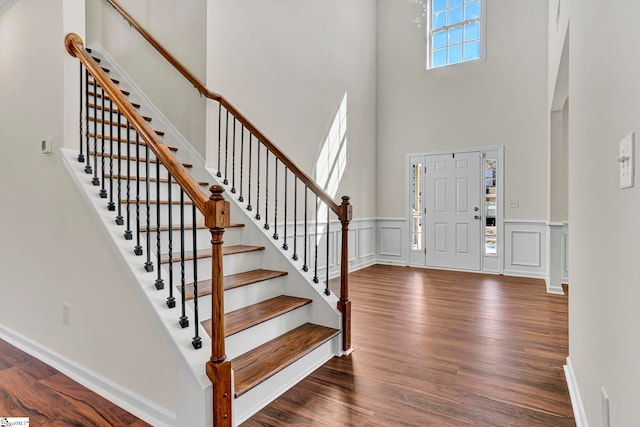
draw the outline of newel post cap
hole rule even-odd
[[[224,188],[219,185],[214,185],[210,187],[211,194],[209,199],[205,204],[205,225],[209,228],[227,228],[230,223],[229,213],[230,209],[230,205],[228,201],[226,201],[222,195]]]
[[[76,54],[73,47],[78,45],[80,48],[84,48],[84,42],[78,34],[74,33],[68,33],[65,37],[65,47],[67,51],[71,56],[76,57]]]
[[[346,196],[342,196],[342,202],[341,207],[342,211],[341,214],[341,218],[340,218],[342,222],[349,222],[352,220],[353,212],[353,207],[350,203],[350,197],[345,195]]]

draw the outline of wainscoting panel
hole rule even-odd
[[[548,265],[547,264],[547,251],[548,229],[547,223],[543,221],[522,221],[504,220],[505,236],[505,256],[504,275],[547,278]]]
[[[408,244],[404,238],[407,234],[406,225],[406,220],[399,218],[382,218],[377,220],[378,236],[378,240],[377,261],[384,264],[403,265],[407,265],[408,261]]]

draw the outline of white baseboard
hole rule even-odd
[[[0,324],[0,338],[6,341],[15,347],[38,359],[61,372],[80,384],[148,423],[155,426],[171,426],[176,425],[176,415],[159,405],[107,379],[87,368],[55,352]]]
[[[559,295],[565,295],[562,285],[558,286],[556,286],[552,285],[550,280],[549,277],[545,278],[547,293]]]
[[[587,427],[589,426],[579,390],[578,385],[570,358],[568,356],[566,360],[566,365],[564,365],[564,370],[568,387],[576,424],[577,427]]]

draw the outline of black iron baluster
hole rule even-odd
[[[135,201],[136,207],[136,245],[134,249],[134,253],[138,256],[141,256],[143,252],[141,245],[140,236],[140,178],[141,180],[140,171],[140,153],[139,148],[140,144],[139,135],[136,131],[136,197]]]
[[[79,69],[80,71],[80,86],[79,109],[79,153],[77,159],[79,163],[84,163],[85,159],[84,153],[83,128],[83,95],[83,66],[82,62],[79,63],[80,67]]]
[[[288,191],[287,187],[288,179],[288,168],[285,164],[284,177],[284,198],[285,196],[284,203],[284,241],[282,247],[284,250],[288,250],[287,237],[287,211]]]
[[[130,209],[130,205],[131,169],[131,150],[130,135],[131,127],[129,122],[127,118],[127,130],[126,134],[127,144],[127,161],[126,192],[126,230],[124,236],[126,240],[132,240],[132,233],[130,225],[131,221]]]
[[[221,104],[219,103],[218,125],[218,161],[217,174],[216,172],[217,177],[221,177],[222,176],[221,171]]]
[[[314,242],[315,246],[314,263],[314,277],[313,279],[314,283],[319,283],[318,272],[318,243],[319,239],[318,234],[318,208],[319,204],[318,200],[318,196],[316,194],[315,209],[315,220],[314,218],[315,228]]]
[[[297,175],[294,175],[294,212],[293,216],[294,220],[293,243],[293,253],[292,258],[294,261],[298,261],[297,246],[297,207],[298,203],[297,192],[297,186],[298,180]]]
[[[181,306],[182,314],[179,319],[179,323],[182,328],[185,328],[189,326],[189,321],[186,315],[186,306],[185,273],[185,234],[184,211],[184,191],[181,187],[180,194],[180,204],[179,202],[180,210],[180,257],[181,279]],[[198,254],[194,252],[194,260]],[[171,209],[171,204],[168,208]]]
[[[256,212],[255,219],[259,221],[261,218],[259,211],[260,205],[259,197],[260,195],[260,151],[261,145],[259,142],[257,149],[257,162],[256,185],[257,189],[256,198]]]
[[[229,119],[229,112],[230,111],[226,110],[225,131],[225,156],[224,175],[223,185],[228,185],[228,149]]]
[[[102,108],[101,139],[101,153],[102,151],[101,160],[101,174],[100,181],[101,189],[99,193],[101,198],[107,198],[107,193],[105,187],[105,155],[106,157],[105,148],[105,116],[106,104],[105,93],[103,88],[101,86],[101,104]]]
[[[251,188],[252,166],[252,134],[250,131],[249,136],[249,163],[248,167],[249,171],[248,182],[248,204],[246,208],[248,211],[252,211],[251,198]]]
[[[93,171],[90,162],[91,157],[90,154],[89,120],[89,73],[87,69],[85,69],[85,85],[84,100],[85,106],[86,126],[85,130],[86,152],[86,164],[84,170],[86,174],[92,174]],[[94,125],[97,121],[97,117],[94,111]]]
[[[98,151],[97,141],[98,127],[98,121],[97,106],[98,102],[97,97],[97,83],[94,77],[93,79],[93,91],[94,101],[93,105],[94,111],[94,133],[93,131],[94,139],[94,148],[93,152],[94,154],[93,175],[92,184],[95,186],[101,185],[97,175],[98,171],[97,161]],[[104,109],[101,113],[103,121],[104,119]]]
[[[328,297],[331,293],[329,287],[329,264],[330,246],[329,242],[330,230],[330,217],[329,206],[327,205],[327,217],[326,234],[327,238],[326,240],[327,244],[326,257],[326,274],[325,293]]]
[[[236,123],[237,121],[234,115],[233,122],[233,130],[232,153],[232,187],[230,191],[233,194],[237,193],[236,192],[235,184],[236,154]]]
[[[265,231],[270,229],[268,222],[268,208],[269,186],[269,151],[268,147],[264,147],[266,148],[265,163],[265,184],[264,188],[265,198],[265,205],[264,216],[265,220],[264,227]]]
[[[113,138],[114,140],[113,132],[112,113],[110,112],[109,129],[109,144],[110,149],[109,156],[109,194],[108,211],[115,211],[115,205],[113,199],[113,159],[114,155],[113,148]],[[113,110],[113,103],[111,99],[109,101],[109,107],[110,111]],[[117,143],[120,144],[119,138]]]
[[[145,166],[145,180],[146,202],[146,247],[147,259],[145,263],[145,270],[148,272],[152,272],[154,268],[151,259],[151,252],[150,248],[151,244],[150,210],[150,201],[151,197],[150,190],[150,153],[149,144],[148,142],[145,144],[146,148],[145,153],[146,157]],[[156,201],[158,207],[160,204],[159,197]],[[156,158],[156,164],[160,163]]]
[[[279,237],[277,231],[277,225],[278,193],[278,158],[274,156],[275,162],[275,168],[274,197],[274,230],[273,239],[278,241]]]
[[[162,278],[161,271],[161,222],[160,215],[161,211],[160,196],[160,185],[161,181],[160,174],[160,163],[156,158],[156,198],[157,202],[156,207],[156,216],[157,214],[156,223],[156,248],[157,252],[156,256],[157,268],[157,277],[155,283],[156,290],[160,290],[164,289],[164,282]],[[170,235],[173,231],[169,228],[168,232]]]
[[[116,218],[116,224],[123,225],[124,221],[122,215],[122,198],[121,189],[122,173],[122,169],[121,160],[122,162],[121,141],[118,144],[118,152],[117,154],[118,158],[117,165],[118,169],[117,190],[117,198],[118,202],[117,207],[118,212]],[[119,142],[121,139],[121,131],[122,125],[121,118],[122,120],[122,115],[120,111],[118,111],[117,120],[117,138]],[[126,143],[129,144],[129,141]]]
[[[307,261],[308,257],[308,201],[308,188],[305,184],[304,208],[304,261],[302,269],[306,272],[309,270]]]
[[[196,213],[196,206],[194,202],[192,206],[192,223],[193,227],[192,230],[193,250],[194,254],[193,267],[194,271],[193,276],[194,280],[193,284],[194,290],[194,321],[195,335],[192,340],[192,344],[195,349],[198,349],[202,347],[202,341],[199,335],[199,313],[198,300],[199,300],[198,289],[197,256],[194,255],[197,253],[197,236]]]
[[[244,135],[245,131],[244,124],[242,124],[241,132],[241,136],[240,159],[240,192],[238,200],[240,203],[244,202],[243,191],[243,183],[244,161]]]
[[[169,297],[167,297],[166,305],[170,308],[174,308],[176,304],[175,303],[175,298],[173,295],[173,234],[172,209],[168,209],[168,223],[169,235],[168,248],[169,284]],[[172,177],[170,173],[168,173],[168,206],[172,206]]]

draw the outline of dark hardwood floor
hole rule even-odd
[[[575,426],[563,369],[568,350],[567,296],[548,295],[543,281],[539,280],[377,265],[351,274],[350,281],[353,316],[352,320],[354,353],[349,357],[335,358],[246,422],[242,427],[291,425],[300,426],[519,426],[554,427]]]
[[[28,417],[31,426],[53,426],[57,427],[68,426],[118,426],[143,427],[149,425],[67,377],[55,369],[0,339],[0,417]]]
[[[349,357],[335,358],[246,422],[242,426],[431,426],[552,427],[575,426],[562,366],[567,354],[567,297],[546,294],[543,281],[538,280],[378,265],[350,274],[354,353]],[[34,358],[0,340],[0,416],[30,417],[31,426],[144,426],[148,425]]]

